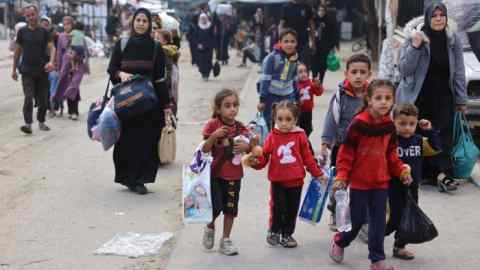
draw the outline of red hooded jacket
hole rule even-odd
[[[300,98],[301,106],[301,111],[305,112],[309,112],[313,110],[314,104],[314,96],[319,96],[323,94],[324,90],[323,86],[315,84],[311,79],[309,79],[305,81],[299,81],[297,86],[298,88]]]
[[[305,167],[315,177],[323,176],[322,172],[316,163],[309,146],[307,137],[303,129],[297,128],[285,134],[277,129],[273,129],[268,135],[264,144],[263,150],[264,156],[260,157],[258,165],[254,166],[255,169],[262,169],[270,162],[268,172],[268,179],[273,182],[280,182],[286,187],[298,187],[303,185],[303,180],[306,176]]]
[[[395,135],[395,127],[390,117],[386,116],[379,121],[375,121],[372,115],[367,111],[363,111],[354,118],[348,130],[345,141],[340,148],[337,159],[337,179],[350,182],[350,188],[363,190],[380,189],[388,189],[389,182],[392,177],[399,177],[405,168],[404,164],[399,158],[397,152],[397,141]]]

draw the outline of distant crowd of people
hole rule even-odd
[[[290,28],[295,30],[299,36],[298,47],[299,55],[302,62],[306,63],[316,77],[323,81],[327,68],[327,55],[339,46],[339,35],[336,10],[330,1],[323,1],[315,8],[301,1],[292,1],[283,8],[282,15],[278,18],[267,16],[262,8],[257,9],[251,20],[241,20],[231,5],[225,4],[215,6],[215,11],[207,5],[202,7],[185,19],[188,21],[187,36],[192,57],[192,64],[197,65],[203,78],[207,81],[214,61],[217,61],[224,65],[228,64],[229,57],[229,46],[236,48],[238,53],[242,58],[241,67],[245,67],[249,61],[260,65],[267,54],[273,51],[279,40],[279,34],[282,29]]]

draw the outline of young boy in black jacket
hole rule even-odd
[[[398,154],[402,161],[410,166],[413,182],[408,186],[403,185],[398,179],[392,179],[389,186],[390,219],[387,224],[386,235],[390,234],[398,229],[403,211],[406,205],[408,192],[418,204],[418,194],[419,182],[422,178],[422,173],[423,157],[435,155],[440,152],[440,141],[439,132],[433,129],[431,122],[425,119],[418,120],[419,113],[417,107],[412,104],[401,104],[396,106],[393,113],[393,117],[398,139]],[[393,251],[393,256],[400,259],[407,260],[413,260],[415,254],[405,248],[406,244],[396,233]],[[415,133],[417,129],[418,124],[419,135]]]

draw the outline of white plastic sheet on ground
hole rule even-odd
[[[143,256],[150,256],[158,254],[164,243],[174,236],[169,232],[164,232],[159,234],[151,233],[144,234],[132,232],[128,232],[126,233],[118,233],[109,241],[93,252],[94,254],[101,255],[115,255],[136,258]]]

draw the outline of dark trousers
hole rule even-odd
[[[64,102],[62,101],[55,100],[51,101],[53,102],[53,109],[56,111],[61,110],[59,109],[63,110],[64,106]]]
[[[321,44],[317,44],[317,48],[316,52],[312,55],[312,68],[311,66],[312,72],[312,76],[316,78],[319,74],[320,80],[323,83],[326,71],[327,71],[327,58],[329,51],[324,48],[321,47]]]
[[[203,49],[205,50],[200,50],[197,52],[197,56],[198,62],[197,64],[199,68],[199,70],[202,76],[208,78],[212,69],[212,67],[213,49]]]
[[[74,100],[67,99],[68,110],[68,114],[71,115],[79,115],[79,110],[78,110],[80,98],[78,95]]]
[[[37,119],[40,123],[44,123],[48,105],[49,82],[47,73],[43,73],[36,75],[22,75],[22,83],[24,94],[24,101],[23,110],[24,120],[26,124],[33,124],[33,117],[34,99],[36,102],[38,107],[37,112]]]
[[[283,186],[279,183],[273,183],[272,181],[271,186],[270,211],[270,232],[283,234],[281,235],[285,236],[289,236],[293,234],[295,230],[297,216],[300,203],[301,195],[302,191],[302,187],[296,187],[288,188]]]
[[[406,205],[408,193],[410,193],[415,202],[418,203],[418,183],[415,182],[408,186],[403,185],[398,179],[393,179],[390,181],[389,192],[390,218],[387,224],[386,231],[386,236],[396,231],[394,238],[395,238],[394,247],[397,248],[404,248],[407,244],[398,237],[398,233],[396,232],[400,224],[402,215]]]
[[[364,224],[368,221],[369,228],[368,237],[369,259],[374,262],[385,260],[384,245],[384,241],[386,225],[386,206],[388,194],[388,190],[374,189],[376,190],[362,190],[350,189],[350,203],[352,227],[351,231],[347,232],[341,232],[339,238],[336,242],[340,247],[345,248],[356,238],[363,224]]]
[[[253,53],[249,50],[244,50],[243,53],[243,57],[242,62],[243,64],[247,64],[247,59],[251,61],[252,63],[256,63],[258,62],[255,57]]]
[[[312,121],[312,115],[313,115],[312,111],[302,111],[299,118],[298,122],[298,126],[304,130],[307,135],[307,137],[309,137],[313,130]]]
[[[311,65],[311,53],[308,44],[308,38],[304,39],[299,39],[297,45],[297,53],[299,57],[299,61],[303,63],[310,69]]]

